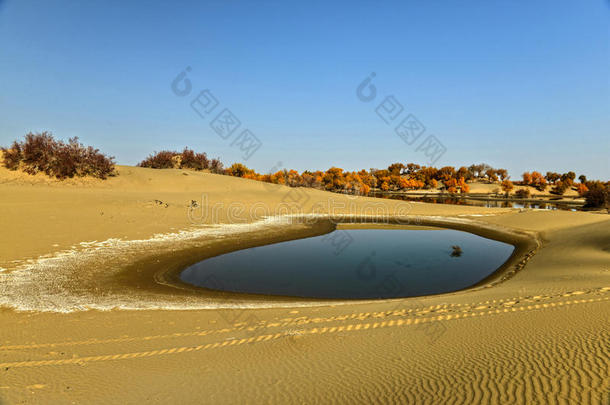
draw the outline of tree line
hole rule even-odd
[[[458,167],[446,166],[439,168],[411,163],[394,163],[383,169],[372,168],[368,170],[350,171],[337,167],[332,167],[325,171],[313,171],[279,170],[273,173],[261,174],[241,163],[235,163],[226,169],[219,159],[209,160],[205,153],[196,153],[186,147],[182,152],[163,151],[154,153],[140,163],[140,167],[165,168],[190,168],[198,170],[208,169],[215,173],[294,187],[307,187],[343,193],[366,195],[373,191],[402,191],[435,189],[440,188],[449,193],[468,193],[470,189],[469,182],[499,183],[507,198],[517,185],[532,187],[544,192],[550,185],[552,194],[562,195],[569,189],[574,189],[582,196],[593,199],[593,194],[605,201],[605,197],[599,195],[607,195],[608,182],[588,181],[585,175],[580,175],[576,184],[576,174],[572,171],[565,173],[548,172],[544,175],[536,171],[522,173],[521,180],[511,181],[507,169],[496,168],[484,163]],[[530,198],[531,191],[527,187],[516,190],[515,195],[520,198]]]
[[[572,171],[566,173],[548,172],[544,175],[537,171],[523,173],[520,180],[512,182],[506,169],[493,167],[484,163],[458,167],[446,166],[439,168],[411,163],[394,163],[383,169],[372,168],[368,170],[350,171],[337,167],[332,167],[325,171],[313,171],[279,170],[273,173],[261,174],[241,163],[236,163],[226,168],[219,158],[209,159],[206,154],[184,148],[182,152],[164,150],[150,155],[137,166],[159,169],[168,168],[207,170],[215,173],[294,187],[307,187],[336,192],[365,195],[373,191],[400,191],[438,189],[451,193],[468,193],[472,182],[498,183],[508,197],[516,185],[532,187],[543,192],[549,187],[552,194],[562,195],[571,188],[585,198],[589,206],[605,206],[608,202],[610,182],[591,181],[581,174],[576,182],[576,173]],[[39,172],[61,179],[77,176],[90,176],[104,179],[115,174],[113,158],[105,155],[92,147],[85,147],[74,138],[65,143],[55,139],[49,132],[27,134],[23,142],[14,141],[10,148],[1,148],[3,165],[11,170],[20,169],[31,174]],[[531,195],[528,187],[515,191],[517,197],[525,198]]]

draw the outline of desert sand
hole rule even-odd
[[[61,182],[0,169],[0,403],[338,403],[608,403],[610,399],[610,219],[603,213],[475,207],[417,203],[341,195],[308,189],[295,189],[238,178],[191,171],[146,169],[119,165],[119,175],[105,181],[78,179]],[[182,285],[176,277],[181,269],[204,258],[235,249],[330,232],[340,223],[375,220],[406,226],[421,225],[462,229],[517,245],[515,253],[497,273],[472,288],[448,294],[381,301],[320,301],[211,292]],[[297,205],[301,212],[286,210]]]

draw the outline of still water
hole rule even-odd
[[[571,204],[563,202],[554,202],[532,201],[528,202],[522,201],[505,201],[489,199],[477,199],[461,198],[446,196],[412,196],[403,194],[371,193],[371,197],[394,199],[406,201],[458,205],[464,205],[494,208],[524,208],[573,211],[582,210],[582,204]]]
[[[181,273],[181,281],[198,286],[223,291],[302,297],[360,299],[407,297],[456,291],[473,285],[490,275],[506,261],[514,250],[514,246],[465,232],[438,228],[416,229],[341,229],[322,236],[313,237],[240,250],[207,259],[189,267]]]

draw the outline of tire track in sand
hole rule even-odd
[[[327,317],[317,317],[311,318],[305,317],[287,318],[277,321],[266,323],[262,325],[247,325],[243,323],[237,323],[232,327],[213,329],[144,336],[124,336],[115,338],[99,339],[94,338],[85,340],[44,343],[35,343],[19,345],[6,345],[0,346],[0,352],[3,351],[73,346],[135,342],[190,337],[199,337],[245,331],[250,333],[260,330],[278,327],[300,326],[314,324],[353,320],[364,320],[372,318],[382,318],[395,316],[403,318],[420,316],[432,313],[442,313],[448,315],[477,312],[514,305],[521,302],[537,303],[557,298],[593,294],[604,294],[610,292],[610,287],[601,287],[596,289],[567,292],[562,294],[514,297],[495,300],[489,300],[466,304],[459,303],[445,304],[440,304],[424,307],[396,309],[374,312],[363,312]],[[398,305],[408,305],[407,301]]]
[[[239,339],[227,340],[194,346],[180,346],[147,351],[108,354],[95,356],[74,357],[69,359],[33,360],[0,363],[0,367],[4,368],[56,366],[94,362],[111,361],[130,359],[146,358],[173,354],[186,353],[255,343],[266,342],[289,336],[294,336],[294,331],[272,333]],[[299,336],[331,334],[341,332],[353,332],[366,330],[405,326],[442,321],[494,315],[513,312],[523,312],[581,304],[609,301],[610,297],[598,297],[600,298],[578,299],[546,303],[494,309],[485,311],[457,314],[442,315],[424,318],[388,320],[377,322],[358,323],[345,325],[319,327],[298,331]]]

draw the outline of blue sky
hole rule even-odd
[[[395,161],[428,164],[430,159],[415,144],[408,145],[394,133],[395,124],[387,125],[374,110],[390,94],[405,108],[402,116],[413,114],[427,128],[423,138],[433,134],[447,149],[434,165],[464,165],[483,162],[508,169],[515,179],[525,170],[575,171],[596,178],[610,179],[610,3],[606,1],[506,1],[312,2],[136,2],[108,1],[103,2],[0,0],[0,145],[6,145],[30,131],[50,130],[61,139],[75,136],[116,157],[117,163],[134,164],[156,149],[179,149],[187,145],[229,163],[243,160],[243,153],[232,141],[242,129],[250,129],[263,144],[245,163],[261,172],[267,172],[279,162],[290,169],[325,169],[333,165],[351,169],[383,167]],[[224,141],[209,125],[221,108],[229,108],[243,124],[230,139]],[[220,103],[209,117],[202,118],[191,109],[189,101],[208,88]],[[192,93],[180,98],[171,91],[171,82],[189,65]],[[356,97],[356,87],[373,71],[377,98],[367,104]]]

